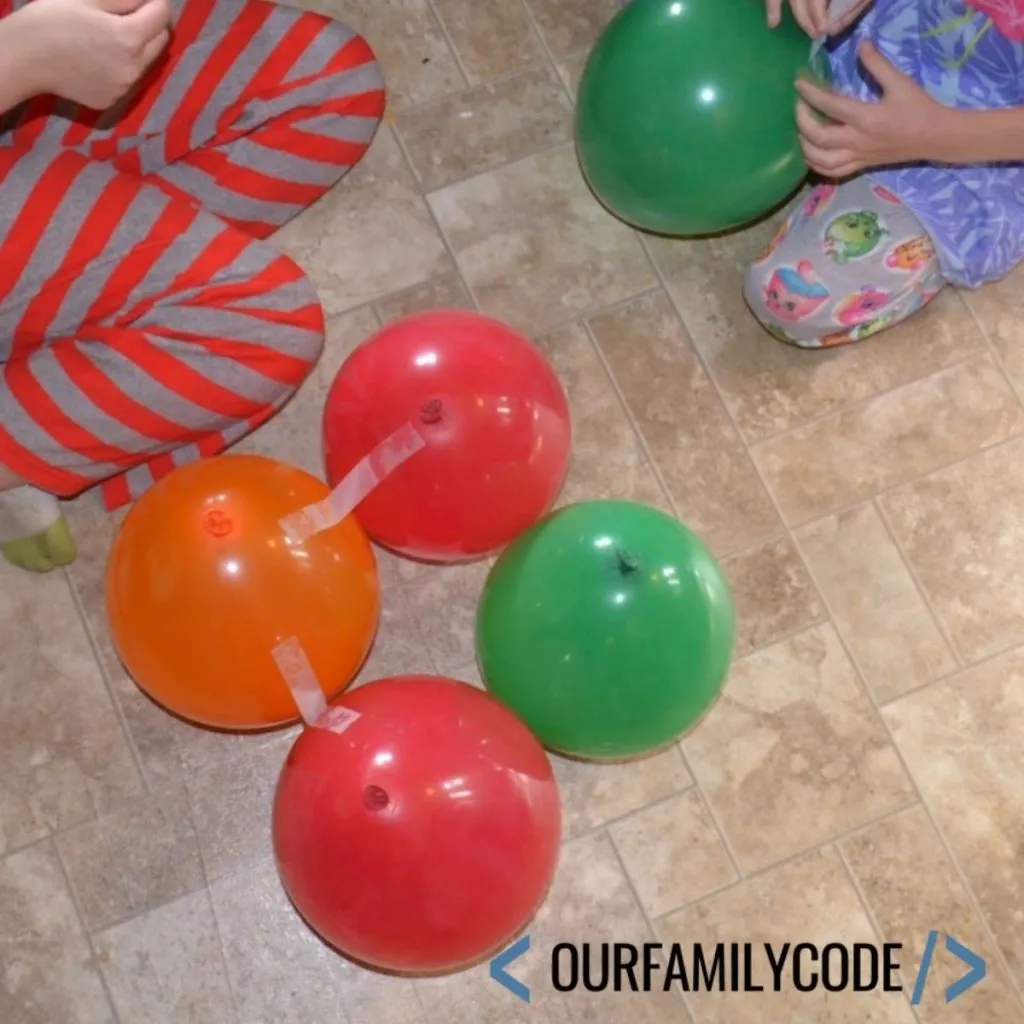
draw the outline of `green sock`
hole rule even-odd
[[[0,552],[5,560],[14,565],[32,572],[45,573],[53,569],[71,564],[77,556],[77,548],[66,521],[62,516],[43,531],[32,536],[0,544]]]
[[[48,572],[56,568],[70,564],[76,558],[77,550],[66,521],[61,514],[59,502],[54,496],[28,486],[22,486],[0,494],[0,555],[11,564],[33,572]]]

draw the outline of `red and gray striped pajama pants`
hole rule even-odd
[[[314,288],[296,264],[263,240],[335,184],[362,157],[384,113],[382,73],[367,42],[338,21],[258,0],[176,0],[172,44],[117,116],[63,110],[54,98],[42,97],[15,111],[0,138],[0,463],[38,488],[66,498],[100,483],[109,508],[133,500],[158,478],[192,458],[214,455],[268,419],[295,392],[315,364],[323,346],[323,313]],[[11,0],[0,0],[0,17],[11,10]]]

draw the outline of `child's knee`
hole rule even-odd
[[[777,309],[773,311],[769,302],[770,290],[765,281],[763,265],[749,264],[745,272],[743,287],[743,296],[746,304],[752,314],[767,331],[777,338],[782,337],[782,322]]]
[[[325,65],[324,80],[329,81],[331,94],[324,97],[325,105],[338,107],[337,112],[379,121],[383,119],[386,103],[384,74],[376,54],[368,40],[346,24],[336,19],[325,17],[322,32],[326,47],[336,56]]]
[[[295,264],[297,275],[293,285],[295,303],[289,318],[293,342],[289,349],[290,353],[304,365],[302,382],[314,371],[322,356],[326,342],[326,321],[322,302],[313,280]]]
[[[809,260],[801,258],[798,252],[791,261],[777,259],[753,264],[746,271],[743,290],[745,300],[750,310],[765,329],[778,340],[802,347],[821,347],[823,337],[837,330],[828,318],[833,298]]]
[[[743,297],[748,307],[758,320],[762,322],[767,312],[759,287],[760,279],[756,265],[752,263],[747,266],[744,276],[743,285]]]
[[[252,314],[265,322],[250,335],[258,343],[249,348],[240,348],[235,356],[268,383],[262,394],[261,406],[270,409],[279,408],[297,392],[316,368],[323,354],[326,342],[326,319],[322,303],[312,280],[291,259],[274,254],[278,267],[287,266],[291,272],[280,272],[287,279],[269,290],[261,289],[258,277],[241,286],[250,289],[246,304]]]

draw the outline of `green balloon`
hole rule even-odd
[[[795,125],[796,78],[803,74],[829,83],[828,65],[823,55],[811,71],[811,43],[793,19],[786,3],[783,23],[773,31],[767,26],[764,0],[635,0],[616,16],[592,50],[579,87],[576,117],[577,148],[583,172],[595,194],[615,215],[643,230],[661,234],[699,236],[737,228],[762,217],[786,199],[807,175]]]
[[[588,760],[624,760],[661,749],[693,725],[714,701],[727,678],[734,642],[734,615],[729,589],[718,564],[700,540],[677,520],[651,507],[623,501],[593,501],[570,506],[548,516],[508,547],[491,570],[478,611],[477,646],[480,669],[489,690],[516,713],[549,749]]]

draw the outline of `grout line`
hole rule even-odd
[[[421,989],[418,983],[419,979],[410,979],[411,983],[411,990],[419,1010],[419,1016],[424,1022],[428,1022],[428,1015],[425,1003],[424,1003]],[[347,1002],[346,1004],[346,1013],[347,1011]]]
[[[930,615],[953,658],[956,668],[945,675],[952,675],[965,666],[967,662],[950,632],[946,627],[933,602],[928,590],[920,576],[909,555],[904,549],[891,522],[880,501],[872,497],[871,503],[890,541],[897,552],[908,575],[917,590],[925,608]]]
[[[817,510],[808,517],[797,519],[788,524],[788,532],[794,533],[814,524],[823,519],[845,514],[872,500],[883,500],[903,489],[926,481],[931,478],[947,472],[983,455],[993,453],[1017,443],[1024,441],[1024,425],[1022,431],[916,475],[884,487],[874,492],[825,510]]]
[[[806,523],[793,529],[793,541],[803,556],[803,551],[800,536],[805,530],[827,519],[839,519],[848,514],[870,506],[881,523],[888,539],[893,546],[908,577],[939,635],[945,644],[954,662],[954,668],[890,699],[883,701],[875,696],[875,704],[882,706],[932,683],[956,674],[965,666],[955,645],[946,630],[924,586],[906,553],[901,546],[876,497],[872,497]],[[868,675],[864,673],[864,683],[874,692],[874,686],[869,682]],[[810,564],[809,557],[804,557],[805,563]]]
[[[424,192],[419,183],[412,159],[399,132],[389,125],[390,130],[405,163],[411,174],[419,190],[423,205],[443,245],[451,263],[451,268],[458,276],[477,311],[481,311],[481,305],[456,256],[455,250],[443,229],[430,202],[428,193]],[[412,285],[407,291],[416,286]]]
[[[463,61],[451,37],[446,23],[436,8],[433,0],[426,0],[425,5],[444,41],[467,88],[471,87],[471,78]],[[449,95],[458,95],[457,94],[445,94],[445,97],[438,97],[437,99],[445,98]],[[427,103],[421,103],[416,106],[423,106]]]
[[[759,880],[772,874],[778,870],[798,863],[815,855],[826,853],[830,848],[860,833],[896,818],[919,806],[919,801],[913,799],[897,808],[888,811],[876,818],[856,825],[809,847],[790,854],[778,860],[757,868],[736,879],[659,915],[656,920],[660,921],[686,910],[697,908],[746,883]]]
[[[581,319],[581,327],[624,413],[630,428],[633,433],[674,518],[681,519],[675,499],[646,438],[596,337],[590,323],[591,315]],[[624,307],[638,301],[642,301],[641,296],[620,304]],[[645,294],[643,298],[656,295],[662,289],[660,285],[657,290]]]
[[[87,929],[79,897],[73,884],[55,837],[48,838],[51,845],[78,921],[80,930],[90,954],[89,964],[99,980],[115,1024],[121,1024],[121,1019],[110,988],[100,965],[100,952],[94,940],[94,934]]]
[[[778,431],[746,441],[751,449],[760,449],[780,441],[785,441],[806,430],[814,428],[833,420],[844,414],[862,411],[881,399],[895,396],[898,392],[919,386],[932,379],[949,373],[971,363],[987,358],[990,354],[981,346],[919,376],[895,384],[862,397],[842,403],[824,412]]]
[[[695,784],[691,781],[680,787],[641,806],[611,816],[576,832],[563,836],[562,845],[566,845],[592,837],[621,823],[638,813],[667,802],[680,796],[695,788]],[[555,753],[560,763],[588,768],[606,767],[598,762],[572,761]],[[678,743],[664,749],[660,753],[665,754],[674,747],[678,750]],[[555,752],[548,751],[549,757]],[[616,767],[624,766],[612,763]]]
[[[552,55],[546,45],[542,34],[526,4],[520,1],[523,8],[524,18],[539,47],[539,52],[536,58],[499,74],[485,77],[477,77],[471,74],[460,53],[448,28],[447,22],[437,7],[435,0],[426,0],[440,27],[443,36],[455,59],[457,64],[467,83],[467,88],[458,93],[449,93],[430,100],[420,102],[414,106],[421,110],[451,97],[461,95],[474,89],[487,88],[492,85],[500,84],[526,71],[534,70],[553,59]]]
[[[554,72],[570,104],[571,109],[575,110],[575,100],[568,87],[558,70],[558,60],[555,56],[539,23],[529,3],[524,0],[518,0],[520,6],[526,19],[539,43],[542,51],[549,65]]]
[[[654,297],[664,292],[659,282],[630,295],[618,297],[608,303],[571,314],[569,317],[537,332],[538,337],[548,336],[576,325],[583,329],[593,344],[595,343],[587,321],[617,313],[642,300]],[[602,358],[602,364],[608,374],[612,373]],[[617,394],[621,394],[615,381]]]
[[[1023,406],[1024,404],[1024,394],[1007,369],[1005,362],[997,348],[992,337],[966,295],[964,290],[960,288],[954,288],[955,293],[979,332],[985,340],[988,349],[1011,390]]]
[[[683,326],[686,336],[686,343],[707,380],[725,413],[748,464],[752,468],[767,496],[774,506],[779,524],[790,533],[786,519],[779,504],[764,478],[752,454],[750,446],[740,428],[737,418],[729,404],[722,388],[714,375],[704,354],[695,342],[695,333],[690,320],[684,313],[681,305],[677,300],[660,265],[654,256],[646,237],[639,236],[640,243],[646,252],[654,272],[668,299],[670,306]]]
[[[218,959],[236,1021],[241,1022],[242,1018],[239,1001],[228,965],[221,925],[213,899],[213,895],[208,881],[203,891],[204,891],[207,906],[210,913],[217,939]],[[300,920],[300,925],[306,927],[305,923]]]
[[[725,554],[716,554],[716,558],[722,561],[743,558],[754,554],[763,548],[775,544],[792,544],[788,531],[783,526],[779,531],[754,542],[732,550]]]
[[[110,920],[91,932],[85,932],[89,936],[96,936],[137,922],[151,914],[161,911],[175,904],[209,891],[211,884],[205,881],[198,887],[159,901]],[[236,877],[248,869],[243,867],[229,876],[223,877]],[[222,881],[219,877],[216,881]]]
[[[734,849],[722,821],[716,813],[701,784],[698,776],[684,750],[682,739],[676,743],[684,764],[693,780],[693,787],[708,815],[719,837],[736,877],[734,881],[729,886],[737,884],[745,878],[739,858]]]
[[[436,187],[428,189],[423,189],[418,173],[414,170],[414,176],[424,196],[428,197],[447,190],[470,182],[486,174],[491,174],[506,170],[539,156],[549,154],[563,147],[575,146],[574,140],[570,137],[536,147],[527,151],[520,151],[513,157],[476,170],[472,172],[452,179]]]
[[[417,184],[425,198],[470,182],[482,176],[499,172],[512,167],[518,163],[549,154],[571,143],[571,138],[564,138],[529,148],[519,149],[514,160],[499,160],[478,167],[468,174],[453,178],[431,188],[426,188],[410,153],[409,160]],[[397,137],[401,137],[401,129],[396,125],[393,129]],[[406,143],[402,137],[403,148]]]
[[[1016,652],[1024,652],[1024,643],[1015,642],[978,660],[964,665],[886,700],[877,701],[879,708],[887,708],[930,687],[945,683],[960,675],[973,671]]]
[[[844,871],[859,900],[877,939],[883,944],[887,941],[887,933],[874,913],[869,900],[839,844],[835,844],[834,849]],[[901,981],[904,997],[909,1006],[912,994],[903,983],[904,972],[901,965],[900,971]],[[920,1014],[916,1007],[910,1006],[911,1012],[915,1020],[921,1021]]]
[[[154,788],[136,745],[135,740],[120,702],[114,690],[112,681],[96,635],[69,567],[64,567],[62,571],[84,632],[87,638],[93,657],[103,682],[104,688],[118,722],[122,735],[130,753],[144,790],[151,794]],[[94,820],[102,817],[90,790],[90,799],[93,804]],[[125,804],[132,802],[128,799]]]
[[[770,649],[784,644],[805,634],[829,625],[834,627],[822,605],[822,610],[815,619],[802,623],[791,629],[773,635],[770,639],[736,655],[734,659],[735,664],[743,663]],[[813,587],[813,581],[809,581]]]
[[[401,140],[416,182],[424,196],[470,181],[479,175],[496,171],[513,164],[551,151],[571,140],[571,132],[570,138],[544,144],[528,151],[518,151],[513,159],[500,159],[495,163],[452,178],[432,188],[426,188],[417,166],[405,148],[399,121],[406,116],[418,118],[429,115],[432,109],[454,100],[468,97],[471,93],[490,90],[523,75],[542,70],[553,76],[563,93],[568,91],[555,63],[531,17],[527,19],[541,46],[542,54],[535,60],[494,77],[474,83],[465,67],[443,19],[434,7],[433,0],[426,0],[441,28],[445,41],[468,85],[463,89],[441,95],[397,111],[389,124]],[[571,94],[568,98],[568,111],[571,117],[574,106]]]
[[[587,839],[604,832],[611,836],[611,829],[635,815],[668,802],[692,790],[696,793],[714,825],[737,878],[714,892],[722,891],[743,880],[743,875],[727,838],[697,781],[679,741],[670,747],[675,750],[683,766],[689,774],[691,781],[682,787],[643,805],[613,816],[563,839],[562,846]]]
[[[530,337],[541,338],[549,336],[577,325],[586,330],[586,321],[617,312],[635,302],[658,295],[664,290],[658,283],[627,296],[618,297],[607,303],[572,312],[564,319],[547,324],[530,333]],[[482,308],[456,263],[451,269],[434,274],[412,284],[334,314],[330,318],[331,322],[359,313],[371,313],[382,328],[385,324],[376,307],[386,301],[411,295],[419,289],[442,277],[454,274],[464,286],[478,312]],[[722,557],[728,557],[754,549],[762,542],[756,542],[746,547],[730,552]],[[451,250],[435,219],[434,223],[451,255]],[[779,532],[764,541],[782,539],[785,533]]]
[[[642,917],[651,938],[657,942],[661,941],[659,933],[642,900],[630,874],[617,844],[609,828],[605,827],[601,830],[612,848],[614,855],[634,901]],[[683,1006],[688,1020],[692,1024],[697,1024],[692,1012],[682,993],[677,992],[676,996]]]
[[[213,897],[209,881],[204,890],[217,938],[218,955],[225,982],[235,1014],[236,1020],[241,1022],[242,1018],[235,984],[231,972],[228,968],[224,937],[222,932],[220,918]],[[306,927],[305,923],[300,920],[301,926]]]
[[[54,842],[58,837],[71,829],[67,829],[59,832],[49,832],[29,842],[6,848],[0,854],[0,865],[8,859],[19,855],[23,853],[35,851],[48,843]],[[92,819],[78,824],[88,824],[96,819]],[[77,824],[71,828],[79,827]]]

